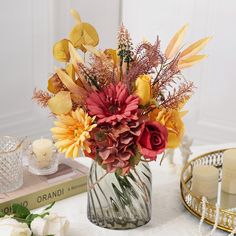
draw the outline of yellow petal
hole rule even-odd
[[[184,60],[180,60],[178,64],[178,67],[180,70],[186,68],[190,67],[195,64],[207,57],[207,55],[196,55],[192,56]]]
[[[62,128],[66,128],[67,126],[63,123],[58,121],[54,121],[54,125]]]
[[[55,44],[53,48],[53,55],[55,59],[61,62],[68,62],[70,59],[70,55],[68,46],[69,42],[69,40],[65,39],[62,40],[56,43]]]
[[[65,148],[70,145],[73,144],[73,140],[67,139],[59,141],[58,141],[55,143],[56,147]]]
[[[72,144],[67,150],[65,156],[68,157],[73,157],[73,153],[74,147],[76,145]]]
[[[80,87],[76,84],[74,82],[70,77],[69,75],[68,75],[62,70],[58,68],[57,70],[56,68],[56,72],[64,85],[69,89],[72,93],[79,94],[82,96],[86,95],[85,94],[85,91]]]
[[[61,122],[67,126],[75,125],[75,120],[70,116],[61,115],[61,116],[58,117],[58,118]]]
[[[200,50],[202,50],[212,37],[208,37],[201,39],[197,41],[191,45],[182,52],[181,51],[180,58],[181,59],[185,59],[192,56],[197,54]]]
[[[78,23],[80,24],[75,25],[69,35],[69,38],[75,48],[80,48],[82,44],[83,42],[84,44],[83,35],[83,27],[82,23]]]
[[[79,148],[75,145],[73,152],[72,156],[73,154],[73,158],[74,158],[78,157],[79,153]]]
[[[55,134],[63,134],[67,132],[68,130],[66,128],[58,127],[53,127],[53,129],[52,127],[50,131]]]
[[[81,18],[79,14],[75,9],[71,9],[70,14],[71,12],[72,17],[73,16],[77,23],[81,23]]]
[[[55,140],[59,140],[66,139],[68,138],[68,134],[67,133],[65,134],[53,134],[52,136]]]
[[[188,112],[189,111],[183,111],[179,112],[181,118],[185,116]]]
[[[188,24],[187,24],[183,26],[174,36],[169,43],[166,49],[165,54],[166,58],[168,59],[173,58],[173,57],[178,51],[181,45],[185,34],[188,27]]]
[[[140,104],[144,106],[147,105],[150,101],[152,95],[151,94],[151,77],[148,75],[142,75],[138,77],[135,82],[135,87],[136,89],[134,93],[140,98]]]
[[[72,103],[70,95],[70,92],[65,91],[61,91],[58,93],[48,101],[48,106],[53,113],[58,115],[62,114],[66,114],[70,112],[72,108]]]

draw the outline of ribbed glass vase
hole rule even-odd
[[[92,167],[91,165],[88,181],[88,202],[87,211],[88,219],[93,223],[101,227],[112,229],[118,229],[122,230],[135,228],[143,225],[149,222],[151,218],[151,196],[152,178],[150,169],[148,163],[141,162],[136,166],[135,171],[131,170],[129,174],[125,176],[120,176],[114,173],[110,173],[106,175],[106,171],[97,162],[93,162]]]

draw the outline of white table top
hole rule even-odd
[[[155,235],[166,236],[176,235],[181,236],[197,236],[199,220],[190,214],[184,207],[181,202],[179,184],[180,170],[172,170],[165,165],[165,163],[160,167],[158,162],[152,162],[151,166],[153,177],[152,208],[152,220],[146,225],[136,229],[123,231],[108,230],[94,225],[87,220],[87,197],[86,193],[81,194],[61,201],[57,202],[53,208],[52,211],[67,217],[70,222],[70,228],[67,236],[104,236],[102,235],[111,236],[125,235],[143,236]],[[234,144],[230,144],[214,146],[201,146],[192,148],[194,154],[191,156],[194,157],[202,153],[224,147],[236,147],[236,143]],[[228,235],[228,234],[218,229],[214,235],[215,236],[219,236]],[[205,223],[203,228],[204,232],[208,232],[213,228]],[[91,160],[82,158],[79,161],[89,166]],[[176,156],[178,159],[178,152]]]

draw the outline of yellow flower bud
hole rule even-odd
[[[143,75],[138,77],[135,83],[136,90],[135,91],[135,95],[137,95],[140,99],[140,103],[141,105],[145,105],[150,102],[151,96],[151,77],[148,75]]]

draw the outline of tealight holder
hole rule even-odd
[[[4,137],[0,137],[0,193],[4,193],[11,192],[21,187],[23,183],[23,176],[22,157],[21,152],[22,154],[22,145],[24,140],[15,137],[3,136]]]
[[[53,147],[52,154],[49,158],[47,155],[39,157],[38,159],[37,155],[33,152],[32,144],[31,144],[28,149],[28,150],[26,154],[28,158],[28,171],[36,175],[49,175],[54,173],[58,171],[59,154],[58,153],[56,149],[56,148]]]

